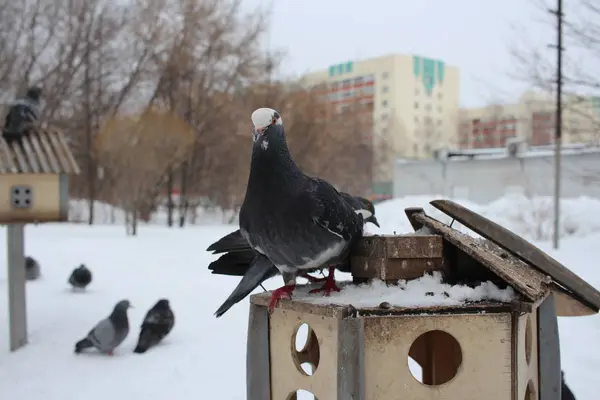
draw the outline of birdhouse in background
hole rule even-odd
[[[78,174],[80,170],[61,132],[52,130],[30,127],[26,135],[8,141],[0,136],[0,224],[7,224],[7,239],[8,293],[10,344],[11,351],[15,351],[27,343],[27,324],[25,283],[24,224],[42,222],[59,222],[68,220],[69,201],[68,174]]]
[[[430,272],[441,275],[443,283],[473,290],[491,281],[499,291],[512,293],[509,299],[462,301],[449,305],[431,305],[425,292],[420,306],[396,306],[382,294],[380,303],[365,308],[351,303],[365,299],[355,294],[357,290],[371,290],[367,287],[350,289],[350,283],[327,302],[299,294],[292,300],[282,300],[270,316],[267,311],[269,292],[251,296],[247,349],[247,400],[293,400],[299,390],[310,392],[319,400],[427,400],[431,399],[492,400],[560,400],[561,372],[557,316],[579,316],[596,314],[600,308],[600,292],[530,243],[481,216],[451,201],[437,200],[431,204],[482,237],[475,239],[429,216],[420,208],[407,209],[406,214],[417,233],[410,235],[365,237],[355,249],[352,259],[352,274],[357,281],[380,279],[389,283],[385,293],[406,290],[414,279]],[[300,327],[307,327],[305,346],[296,347],[296,335]],[[409,357],[421,367],[422,375],[414,377],[409,368]],[[407,280],[404,288],[391,285],[399,279]],[[306,288],[298,287],[296,293],[306,293]],[[440,295],[451,297],[454,290]],[[362,292],[372,297],[377,294]]]
[[[0,138],[0,193],[6,193],[0,197],[0,223],[6,224],[11,223],[52,222],[68,221],[68,174],[79,174],[80,170],[61,132],[57,131],[38,129],[34,129],[20,139],[7,142],[4,138]]]

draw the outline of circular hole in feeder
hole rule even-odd
[[[301,323],[297,328],[291,339],[291,344],[292,358],[299,372],[307,376],[313,375],[318,367],[320,359],[320,350],[317,336],[307,323]]]
[[[459,368],[462,363],[462,352],[459,343],[453,336],[446,332],[439,330],[432,330],[418,336],[411,346],[407,358],[409,370],[414,378],[421,383],[425,385],[432,386],[440,385],[450,381],[457,375]]]
[[[30,189],[25,189],[25,194],[29,195],[30,193]]]
[[[532,349],[532,340],[533,342],[532,335],[532,327],[531,316],[529,315],[526,320],[525,335],[525,353],[526,361],[528,365],[530,364]]]
[[[15,188],[14,190],[13,188],[13,192],[15,195],[19,195],[20,194],[20,190],[19,188]]]
[[[525,393],[524,400],[536,400],[537,398],[537,394],[532,380],[529,380],[528,384],[527,385]]]
[[[318,400],[318,399],[315,395],[308,391],[304,390],[301,389],[291,393],[290,394],[287,398],[287,400]]]
[[[30,204],[30,200],[29,199],[25,199],[24,202],[27,206],[28,205]]]
[[[20,204],[20,200],[19,199],[15,199],[15,204],[18,205]]]

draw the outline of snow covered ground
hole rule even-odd
[[[33,225],[26,228],[28,254],[38,259],[42,266],[42,279],[27,283],[29,319],[29,345],[13,354],[8,351],[8,323],[0,323],[0,392],[3,399],[85,400],[176,399],[206,398],[240,400],[245,398],[245,353],[248,300],[235,306],[218,320],[212,314],[237,283],[238,279],[211,275],[205,267],[215,258],[203,250],[216,239],[233,230],[234,226],[208,225],[176,229],[150,224],[142,226],[138,237],[126,237],[124,227],[117,225]],[[596,287],[600,287],[600,271],[597,266],[596,247],[600,241],[600,201],[589,199],[568,200],[563,208],[569,229],[565,229],[560,251],[553,253],[547,241],[535,242]],[[600,367],[600,348],[594,346],[600,334],[600,316],[575,318],[560,318],[560,327],[563,365],[568,383],[579,400],[596,398],[595,373]],[[75,355],[72,347],[98,320],[107,316],[116,302],[128,298],[135,307],[129,311],[131,333],[112,358],[92,353]],[[536,205],[544,201],[511,197],[483,207],[461,202],[528,237],[549,238],[551,223],[547,213],[537,217]],[[176,317],[176,326],[164,343],[142,355],[132,353],[141,321],[147,310],[161,297],[169,298]],[[431,198],[396,199],[379,205],[376,213],[382,225],[381,231],[369,227],[372,232],[399,233],[411,232],[403,211],[406,206],[424,206]],[[83,262],[92,269],[95,279],[86,293],[71,293],[66,282],[71,269]],[[0,320],[7,321],[6,267],[0,268]],[[272,288],[280,285],[280,278],[273,278],[266,286]],[[3,245],[0,249],[0,259],[7,259]],[[4,241],[5,230],[0,228],[0,244]],[[426,212],[438,217],[428,206]]]

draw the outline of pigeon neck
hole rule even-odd
[[[287,183],[292,184],[295,177],[300,177],[302,173],[293,160],[290,153],[284,135],[266,135],[254,143],[252,155],[251,167],[248,186],[253,186],[258,182],[272,182],[280,187]]]
[[[128,320],[126,312],[119,310],[114,310],[109,317],[109,319],[113,322],[114,326],[119,327],[124,327],[128,326]]]

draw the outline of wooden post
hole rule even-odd
[[[7,253],[8,283],[9,311],[10,350],[15,351],[27,344],[27,328],[26,305],[26,277],[24,247],[24,224],[7,224]]]

